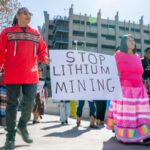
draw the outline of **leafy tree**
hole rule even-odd
[[[17,0],[0,0],[0,31],[4,28],[10,26],[12,24],[13,18],[17,10],[17,9],[21,7],[21,3]]]

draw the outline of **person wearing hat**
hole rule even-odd
[[[6,116],[6,130],[7,132],[6,137],[5,148],[13,149],[15,144],[15,137],[16,131],[20,134],[23,139],[26,143],[31,143],[34,141],[30,137],[27,128],[27,123],[30,119],[31,111],[32,113],[32,108],[36,94],[38,80],[38,61],[43,62],[41,63],[49,64],[50,60],[48,56],[46,44],[38,31],[32,28],[29,24],[32,14],[26,7],[21,7],[17,12],[14,19],[12,27],[8,27],[3,30],[0,35],[0,66],[4,63],[4,73],[2,81],[6,86],[7,92],[7,97],[8,103],[7,101]],[[21,89],[22,89],[23,97],[21,111],[21,116],[16,130],[16,120],[18,101]]]
[[[147,93],[149,97],[149,102],[150,100],[150,46],[148,46],[145,50],[145,54],[143,58],[142,59],[142,64],[144,71],[143,75],[143,79],[145,86],[147,90]]]

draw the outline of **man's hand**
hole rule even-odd
[[[44,63],[48,65],[52,62],[50,58],[46,56],[45,55],[44,62]]]

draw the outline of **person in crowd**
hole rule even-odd
[[[144,144],[150,144],[150,105],[149,105],[147,93],[143,84],[142,79],[143,70],[141,61],[139,56],[136,52],[136,47],[134,39],[131,34],[127,34],[122,37],[120,45],[120,50],[116,51],[115,56],[117,66],[120,80],[123,97],[122,99],[114,100],[111,101],[107,117],[107,128],[113,130],[115,133],[116,139],[121,142],[126,143],[137,143],[141,142]]]
[[[42,76],[42,70],[43,72],[42,68],[40,68],[38,69],[39,77],[39,82],[37,86],[37,91],[36,95],[35,102],[33,110],[33,124],[41,122],[39,120],[40,117],[42,120],[42,114],[43,116],[44,112],[45,105],[48,99],[48,94],[47,85],[45,80]]]
[[[6,85],[7,95],[6,121],[6,129],[7,133],[6,136],[5,149],[13,149],[15,144],[15,137],[16,131],[26,143],[32,143],[33,141],[28,132],[27,127],[27,123],[30,119],[31,114],[35,97],[36,96],[37,84],[39,80],[38,73],[38,67],[37,62],[39,61],[46,64],[50,64],[50,60],[48,57],[47,48],[45,43],[39,32],[31,27],[29,24],[32,14],[26,7],[23,7],[18,9],[14,19],[12,27],[8,27],[3,30],[0,35],[0,67],[4,62],[4,72],[2,82]],[[22,87],[22,92],[23,96],[21,110],[21,116],[16,130],[16,119],[18,103],[18,99],[20,94],[20,90]]]
[[[97,126],[95,124],[95,106],[93,100],[89,101],[88,101],[90,112],[89,116],[90,114],[90,128],[97,128]],[[77,120],[76,124],[77,122],[77,127],[80,126],[81,122],[82,113],[85,101],[86,100],[80,100],[78,101],[77,114]]]
[[[62,125],[67,124],[68,124],[68,119],[70,115],[70,101],[67,101],[61,100],[59,105],[60,115],[60,121]]]
[[[77,109],[76,111],[76,105],[77,105],[75,100],[70,100],[70,116],[74,118],[76,118],[76,113]]]
[[[106,103],[106,108],[105,117],[106,119],[107,115],[110,105],[110,100],[107,100]]]
[[[149,102],[150,100],[150,46],[145,49],[145,54],[143,59],[142,57],[142,64],[144,71],[143,75],[143,79],[145,86],[147,90],[147,93],[149,97]]]
[[[0,70],[0,126],[5,126],[6,124],[6,111],[7,101],[6,90],[6,86],[5,85],[1,83],[1,81],[3,74],[2,76],[3,72],[3,68],[1,69]]]
[[[105,116],[106,108],[106,101],[104,100],[96,100],[94,101],[96,105],[96,124],[99,129],[100,127],[101,129],[102,125],[104,125]]]

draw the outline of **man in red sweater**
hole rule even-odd
[[[18,100],[20,93],[20,89],[22,89],[23,97],[21,110],[22,110],[21,116],[19,122],[17,126],[17,132],[22,136],[23,140],[27,143],[31,143],[34,141],[30,137],[27,128],[27,122],[29,121],[36,92],[38,80],[38,61],[47,64],[51,63],[48,57],[47,48],[45,43],[38,31],[32,28],[28,25],[31,19],[32,15],[27,8],[23,7],[18,10],[14,19],[13,26],[6,28],[1,32],[0,39],[0,66],[4,63],[4,73],[2,83],[6,84],[7,90],[7,96],[8,100],[6,112],[6,128],[7,132],[5,146],[6,148],[13,149],[15,144],[16,122],[16,116],[17,112]]]

